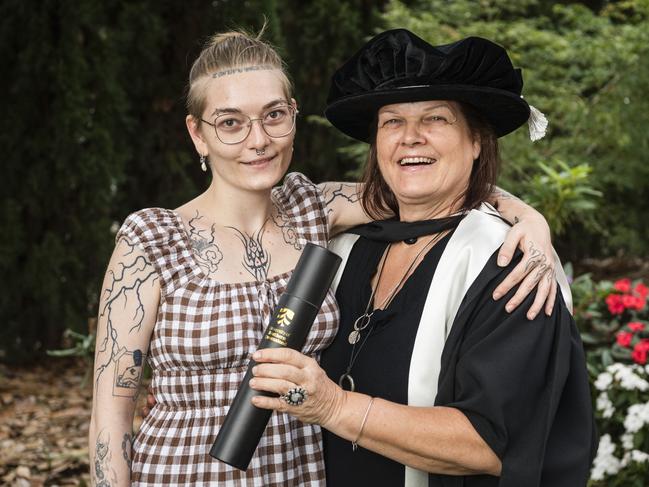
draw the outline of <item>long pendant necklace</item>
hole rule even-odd
[[[346,383],[352,393],[355,389],[355,383],[351,374],[351,370],[357,358],[370,335],[373,329],[373,324],[369,329],[362,342],[356,352],[356,344],[361,340],[361,334],[370,324],[375,308],[373,310],[374,298],[380,282],[381,277],[392,243],[390,243],[386,249],[380,261],[376,282],[371,292],[370,297],[367,303],[364,313],[355,320],[352,330],[348,336],[348,341],[352,346],[350,358],[348,365],[344,373],[340,377],[338,383],[343,390]],[[378,309],[386,309],[389,305],[406,279],[424,251],[439,239],[444,232],[437,234],[426,243],[411,262],[409,266],[397,284],[390,292],[380,305]]]

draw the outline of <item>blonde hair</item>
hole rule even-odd
[[[206,99],[203,81],[205,77],[227,70],[234,70],[247,67],[255,67],[280,70],[285,95],[288,101],[292,95],[292,85],[286,72],[284,63],[279,55],[271,45],[261,39],[265,28],[265,24],[257,35],[253,35],[241,30],[232,31],[215,34],[210,38],[193,64],[190,71],[187,92],[186,106],[189,114],[199,121],[205,108]]]

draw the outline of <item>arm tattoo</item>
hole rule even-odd
[[[113,386],[113,396],[131,397],[135,400],[137,396],[141,375],[142,375],[144,354],[138,349],[131,352],[122,347],[117,358],[115,373],[115,380]]]
[[[135,398],[137,394],[137,386],[131,387],[134,379],[138,385],[145,355],[139,350],[128,350],[119,344],[119,336],[113,320],[113,310],[128,305],[130,300],[133,300],[133,324],[128,333],[139,332],[144,318],[144,305],[142,301],[142,287],[147,283],[153,283],[157,278],[156,272],[144,256],[137,254],[131,262],[119,262],[116,271],[110,270],[108,274],[111,278],[109,285],[103,292],[103,304],[99,316],[105,318],[106,335],[98,347],[96,357],[96,388],[102,374],[111,364],[115,365],[115,374],[113,394],[120,396],[127,396]],[[135,246],[124,239],[129,248],[128,252],[124,254],[125,258],[133,254]],[[100,356],[105,358],[100,361]]]
[[[104,430],[102,430],[97,437],[95,448],[93,476],[94,476],[96,487],[109,487],[112,485],[116,485],[114,472],[110,468],[111,453],[109,445],[110,441],[110,435]],[[111,478],[109,478],[109,473]]]
[[[127,464],[130,471],[132,465],[132,461],[131,456],[132,456],[132,452],[133,434],[125,433],[123,437],[122,444],[122,451],[123,457]]]
[[[273,222],[281,231],[285,243],[292,245],[295,250],[302,250],[303,246],[299,240],[297,231],[289,216],[282,212],[277,204],[274,201],[273,204],[276,210],[277,214],[276,216],[271,213],[271,218]]]
[[[268,271],[270,266],[271,258],[270,254],[267,250],[263,248],[262,242],[265,226],[268,220],[266,220],[260,229],[252,235],[248,235],[233,227],[226,227],[235,231],[238,237],[244,246],[243,266],[257,281],[261,281],[267,279]]]
[[[499,202],[507,200],[518,200],[520,199],[506,191],[494,186],[491,195],[492,200],[493,198],[493,204],[494,208],[499,209]]]
[[[213,223],[210,230],[209,240],[204,234],[208,231],[197,229],[194,223],[205,217],[199,215],[198,209],[195,217],[191,219],[188,223],[190,230],[189,238],[191,247],[194,252],[195,257],[198,264],[205,274],[209,274],[218,270],[218,267],[223,258],[223,254],[215,242],[215,235],[216,227]]]
[[[338,187],[335,189],[330,188],[329,186],[325,187],[323,194],[325,199],[325,204],[328,213],[332,212],[331,205],[336,199],[343,199],[352,204],[356,203],[360,201],[360,195],[356,189],[356,185],[352,184],[340,183]],[[352,193],[345,193],[345,189],[351,189]]]

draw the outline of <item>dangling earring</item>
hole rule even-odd
[[[206,156],[204,155],[200,155],[200,162],[202,171],[205,172],[207,171],[206,158]]]

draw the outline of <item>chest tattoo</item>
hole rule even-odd
[[[259,230],[252,235],[248,235],[233,227],[226,227],[235,231],[237,236],[243,245],[244,249],[242,265],[255,280],[260,281],[267,279],[271,261],[270,253],[263,246],[262,242],[265,229],[266,221]]]
[[[190,230],[189,239],[196,261],[205,274],[209,274],[217,271],[220,263],[223,259],[223,254],[215,242],[215,237],[216,227],[213,223],[209,231],[206,229],[197,229],[196,224],[205,217],[201,215],[196,210],[196,215],[188,223]]]
[[[276,226],[281,229],[284,242],[292,246],[297,250],[302,250],[303,247],[299,240],[297,231],[289,216],[282,212],[276,204],[274,204],[277,214],[275,215],[271,215],[271,219]]]

